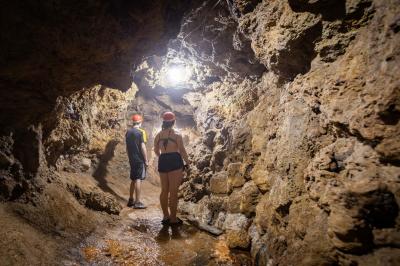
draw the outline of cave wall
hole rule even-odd
[[[5,198],[10,198],[14,185],[33,179],[41,169],[56,166],[60,168],[65,155],[88,154],[97,155],[106,152],[104,142],[121,133],[115,130],[115,126],[126,128],[125,122],[108,120],[120,118],[114,116],[128,104],[121,99],[129,96],[132,85],[132,71],[143,58],[149,55],[165,53],[165,47],[169,40],[177,35],[183,15],[192,1],[128,1],[124,0],[108,1],[28,1],[2,2],[0,28],[1,32],[0,51],[0,94],[1,178],[0,183],[4,184]],[[81,159],[74,159],[71,155],[67,161],[72,162],[72,168],[78,168]],[[99,159],[86,158],[85,169],[91,159],[95,163]],[[112,92],[112,88],[126,93]]]
[[[94,177],[117,174],[127,167],[122,138],[130,113],[138,111],[144,113],[146,130],[153,133],[159,126],[159,115],[166,110],[176,111],[187,137],[192,164],[181,190],[180,211],[193,223],[216,234],[224,233],[230,248],[250,249],[255,265],[320,265],[329,264],[394,265],[399,262],[399,137],[399,12],[398,2],[373,0],[308,1],[294,0],[275,1],[247,0],[205,1],[98,1],[9,2],[1,10],[1,44],[0,125],[0,190],[2,199],[32,201],[31,196],[20,197],[27,191],[38,194],[58,175],[48,169],[73,172],[93,172]],[[175,92],[151,83],[160,67],[157,57],[147,60],[146,67],[142,68],[144,56],[165,53],[169,56],[182,56],[194,69],[196,81],[184,90]],[[37,177],[39,183],[35,189],[29,182]],[[191,12],[184,14],[191,4]]]
[[[250,248],[256,265],[322,265],[329,264],[393,265],[399,262],[399,172],[399,83],[398,79],[399,67],[398,3],[394,1],[288,1],[228,1],[226,6],[236,23],[238,31],[247,38],[257,60],[265,66],[264,74],[258,78],[227,74],[219,80],[184,96],[195,109],[195,120],[202,137],[192,142],[190,149],[193,163],[188,179],[182,186],[180,209],[191,220],[207,230],[217,234],[224,232],[230,247]],[[213,22],[202,27],[189,19],[179,36],[191,36],[180,41],[190,47],[190,39],[212,44]],[[212,57],[212,50],[206,57],[207,50],[190,51],[193,57],[203,62]],[[235,49],[234,40],[224,39],[224,55]],[[202,18],[202,10],[197,8],[190,17]]]

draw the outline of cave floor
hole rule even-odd
[[[70,265],[190,265],[252,265],[248,252],[229,250],[224,240],[223,236],[215,237],[185,222],[181,227],[161,226],[162,215],[158,200],[159,187],[145,181],[142,187],[142,201],[147,205],[147,209],[139,210],[126,207],[120,213],[120,220],[103,228],[99,228],[87,238],[77,247],[69,251]],[[129,181],[122,182],[116,178],[107,177],[111,188],[119,197],[121,204],[126,205],[125,200],[128,196]]]

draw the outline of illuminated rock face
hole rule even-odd
[[[265,263],[285,265],[361,264],[394,265],[400,259],[399,242],[392,236],[399,235],[399,183],[400,164],[399,86],[398,80],[400,40],[397,15],[399,8],[394,1],[288,1],[228,1],[239,31],[248,38],[255,56],[266,68],[264,74],[254,80],[227,75],[203,89],[188,93],[185,97],[195,109],[194,117],[202,138],[192,143],[193,168],[188,181],[183,186],[181,205],[182,211],[190,216],[203,217],[201,222],[225,230],[230,247],[246,247],[247,236],[251,239],[251,252],[256,263]],[[245,215],[250,223],[231,231],[224,228],[220,220],[238,214]],[[205,49],[195,49],[196,41],[186,43],[194,49],[193,55],[206,63],[208,57],[197,55]],[[241,12],[244,5],[256,2],[255,6]],[[228,51],[233,44],[226,40],[224,51]],[[189,210],[202,211],[208,215],[194,214]],[[189,35],[192,41],[201,37]],[[195,29],[188,24],[183,29]],[[204,196],[199,201],[199,191]],[[179,34],[185,36],[190,30]],[[200,206],[194,209],[193,202]],[[201,43],[207,43],[207,37]]]

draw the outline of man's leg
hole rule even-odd
[[[133,199],[133,195],[135,190],[135,181],[131,178],[133,178],[133,171],[132,167],[133,167],[131,164],[131,171],[130,175],[131,181],[130,185],[129,198],[127,206],[129,207],[133,207],[135,203]]]
[[[136,202],[140,202],[141,190],[141,181],[142,180],[138,179],[136,180],[135,181],[135,186],[134,184],[135,190],[135,200]]]
[[[141,191],[141,183],[142,181],[145,177],[145,168],[144,164],[142,165],[141,166],[141,172],[136,180],[135,185],[135,198],[136,196],[135,208],[139,209],[143,209],[147,207],[140,201]]]
[[[129,199],[132,199],[133,201],[133,196],[135,189],[135,181],[131,180],[130,189],[130,195]]]

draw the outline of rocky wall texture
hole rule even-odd
[[[393,265],[400,264],[399,203],[400,199],[399,94],[399,2],[394,0],[308,0],[146,1],[94,1],[8,2],[1,8],[0,77],[0,200],[10,200],[4,218],[17,210],[19,220],[30,221],[40,238],[46,239],[48,232],[90,231],[98,217],[81,206],[117,214],[121,208],[113,197],[94,188],[94,184],[110,194],[105,175],[128,175],[123,137],[129,114],[137,111],[144,114],[146,130],[151,134],[159,128],[159,114],[166,110],[173,110],[178,114],[179,127],[190,134],[189,148],[192,164],[181,190],[180,211],[192,222],[216,235],[224,234],[230,247],[251,250],[255,265]],[[162,71],[177,58],[192,69],[191,81],[177,89],[162,85]],[[57,172],[91,173],[95,181],[88,187],[81,187],[82,180],[60,176]],[[64,216],[54,215],[60,207],[69,210]],[[87,228],[81,228],[81,216],[91,223]],[[129,89],[133,81],[138,85],[137,98],[133,100],[136,88]]]
[[[230,247],[250,249],[256,265],[396,265],[400,261],[399,240],[400,167],[399,158],[399,74],[399,6],[397,1],[350,0],[346,1],[286,1],[228,1],[226,6],[237,23],[238,31],[249,40],[255,57],[267,68],[262,77],[254,79],[226,77],[184,96],[195,109],[195,120],[202,137],[191,144],[192,166],[187,180],[182,186],[180,207],[182,213],[201,227],[216,234],[224,233]],[[224,48],[228,51],[235,45],[226,39]]]
[[[27,1],[2,3],[1,14],[1,33],[0,56],[2,63],[0,67],[1,86],[0,91],[0,122],[4,130],[26,127],[43,119],[43,115],[50,112],[54,108],[58,95],[67,96],[75,92],[98,84],[127,91],[131,84],[131,72],[145,55],[164,53],[167,41],[177,35],[182,17],[191,1],[146,1],[142,0],[134,1],[125,0],[107,1],[103,0],[89,1],[60,1],[40,2],[28,0]]]
[[[123,0],[111,1],[59,1],[41,2],[29,1],[2,3],[0,27],[1,31],[0,54],[0,135],[1,181],[6,199],[15,199],[22,193],[21,184],[31,182],[38,174],[42,170],[56,166],[58,170],[86,171],[95,169],[102,174],[112,152],[126,126],[121,119],[126,113],[129,98],[135,96],[131,94],[132,77],[131,72],[144,57],[150,54],[163,54],[168,40],[176,36],[184,13],[192,1],[127,1]]]

